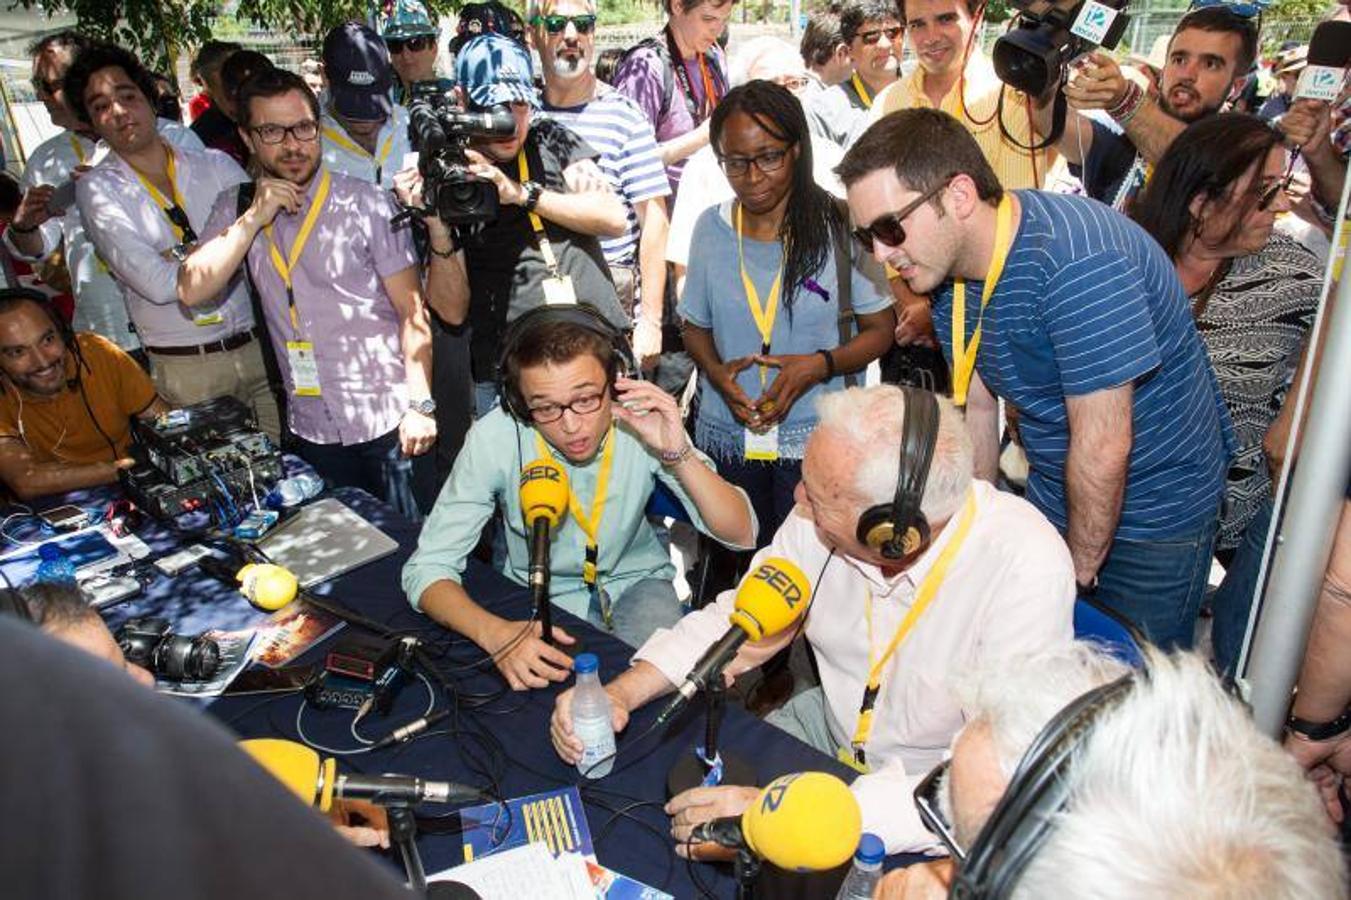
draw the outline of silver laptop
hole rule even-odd
[[[286,568],[295,574],[301,587],[308,588],[391,554],[398,549],[398,543],[336,499],[323,499],[305,506],[293,517],[264,537],[257,545],[270,561]]]

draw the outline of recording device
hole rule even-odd
[[[465,149],[474,138],[503,139],[513,137],[516,127],[515,118],[507,107],[500,106],[484,111],[468,111],[459,102],[452,82],[446,78],[416,82],[412,85],[408,107],[410,143],[419,154],[419,170],[423,180],[423,215],[436,214],[446,225],[464,225],[493,221],[498,217],[499,201],[496,186],[469,173]]]
[[[74,531],[90,523],[91,517],[87,511],[75,505],[64,505],[43,511],[38,514],[42,521],[57,531]]]
[[[186,636],[173,633],[167,619],[154,617],[139,617],[127,621],[117,632],[116,639],[128,661],[147,669],[157,676],[173,681],[207,681],[214,675],[220,663],[220,648],[215,640],[204,635]]]
[[[1351,61],[1351,21],[1325,21],[1317,26],[1310,40],[1306,67],[1301,73],[1294,94],[1294,100],[1311,99],[1331,102],[1336,100],[1344,81],[1345,70]]]
[[[1052,87],[1065,81],[1067,64],[1098,46],[1110,50],[1115,48],[1129,23],[1129,16],[1125,14],[1127,0],[1012,0],[1018,12],[1009,30],[996,41],[992,51],[992,60],[996,74],[1002,82],[1033,97],[1043,96]]]
[[[836,776],[821,772],[806,772],[781,776],[767,786],[741,816],[720,818],[695,826],[690,839],[695,842],[712,842],[721,846],[746,852],[788,871],[802,872],[827,870],[843,864],[854,853],[862,832],[861,810],[849,787]]]
[[[132,419],[134,465],[118,474],[122,487],[137,506],[164,520],[190,511],[209,510],[217,520],[229,520],[229,525],[243,517],[241,498],[266,495],[284,476],[281,454],[266,434],[258,430],[249,409],[235,397],[227,396],[178,409],[148,421]]]
[[[550,561],[550,538],[566,511],[568,500],[568,483],[566,474],[560,465],[551,457],[541,457],[522,467],[519,484],[521,505],[526,526],[531,530],[532,538],[529,572],[529,581],[537,617],[541,624],[543,639],[550,644],[554,644],[549,595]]]
[[[380,805],[404,805],[424,802],[441,803],[465,803],[485,798],[482,792],[468,786],[452,782],[428,781],[412,776],[343,774],[337,772],[335,758],[321,759],[315,751],[299,743],[278,739],[253,739],[240,742],[240,747],[307,804],[328,813],[334,799],[364,799]]]
[[[745,576],[737,590],[728,631],[704,653],[680,686],[676,694],[657,717],[657,724],[664,724],[684,708],[699,691],[706,689],[710,682],[721,677],[724,669],[745,641],[756,641],[777,634],[795,622],[805,611],[811,584],[799,567],[784,558],[767,558]]]

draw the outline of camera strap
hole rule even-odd
[[[975,328],[969,345],[965,339],[966,284],[964,279],[959,278],[954,281],[952,318],[953,400],[958,407],[965,407],[970,380],[974,371],[982,334],[983,315],[1002,274],[1012,244],[1012,198],[1006,190],[997,209],[993,253],[983,285],[981,303]]]
[[[540,252],[552,278],[561,278],[557,259],[554,253],[542,220],[536,212],[529,210],[527,214],[536,236]],[[525,148],[523,145],[518,152],[517,160],[520,183],[523,185],[530,180],[529,168],[525,153]]]
[[[698,125],[707,119],[721,98],[717,75],[711,72],[707,60],[707,54],[701,53],[696,56],[700,70],[703,92],[702,104],[697,100],[693,88],[689,74],[669,24],[663,30],[672,70],[694,124]]]

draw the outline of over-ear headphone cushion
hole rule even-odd
[[[927,521],[921,516],[916,516],[897,541],[897,527],[893,517],[893,508],[891,504],[881,504],[866,509],[860,517],[857,529],[857,536],[860,542],[888,558],[902,558],[916,552],[928,541],[930,536]]]

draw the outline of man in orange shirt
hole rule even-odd
[[[169,409],[144,371],[111,341],[91,333],[74,333],[55,312],[43,294],[23,288],[0,290],[0,478],[20,500],[114,482],[119,470],[131,464],[127,452],[131,439],[130,418],[150,419]]]

